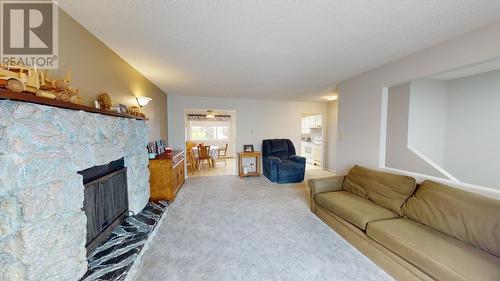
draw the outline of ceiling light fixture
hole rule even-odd
[[[331,95],[333,96],[328,96],[325,98],[329,101],[334,101],[338,99],[338,96],[335,96]]]
[[[148,104],[152,99],[148,97],[136,97],[137,102],[140,107],[142,107]]]
[[[207,110],[206,116],[208,119],[212,119],[215,118],[215,115],[213,110]]]

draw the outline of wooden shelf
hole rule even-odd
[[[0,88],[0,99],[6,99],[16,101],[26,102],[61,108],[75,110],[80,110],[88,112],[106,115],[126,118],[140,120],[150,120],[147,118],[127,114],[114,112],[101,109],[97,109],[89,106],[82,105],[51,99],[40,97],[28,92],[17,93],[6,89]]]

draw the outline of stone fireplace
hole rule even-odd
[[[149,196],[149,187],[148,156],[145,148],[147,144],[148,128],[144,121],[122,118],[20,102],[1,100],[0,105],[0,280],[77,280],[87,271],[86,254],[86,226],[87,218],[83,210],[84,194],[83,176],[77,173],[93,167],[107,164],[122,157],[127,171],[126,180],[129,212],[138,213],[146,206]]]

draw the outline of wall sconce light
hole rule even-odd
[[[207,110],[206,117],[206,118],[210,119],[214,119],[215,117],[214,111],[212,110]]]
[[[148,104],[152,99],[148,97],[136,97],[137,102],[140,107],[142,107]]]
[[[332,96],[328,96],[325,98],[329,101],[334,101],[338,99],[338,96],[334,95],[330,95]]]

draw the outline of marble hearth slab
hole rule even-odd
[[[146,243],[149,237],[157,226],[168,207],[167,201],[161,201],[157,203],[149,202],[143,210],[138,214],[128,217],[121,225],[117,227],[102,245],[96,248],[94,252],[87,257],[88,269],[86,273],[79,281],[95,281],[100,280],[119,281],[123,281],[138,258]]]

